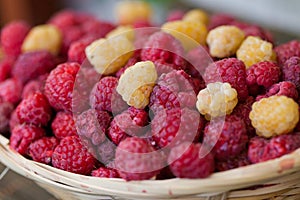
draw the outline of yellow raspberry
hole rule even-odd
[[[132,24],[136,21],[142,20],[143,21],[150,21],[152,14],[152,8],[149,3],[148,3],[144,1],[122,1],[124,2],[119,2],[117,6],[116,7],[115,11],[117,19],[118,20],[120,24]]]
[[[202,90],[198,93],[197,98],[196,106],[199,112],[203,115],[205,115],[205,118],[209,120],[214,117],[223,116],[231,113],[238,102],[237,93],[237,91],[228,83],[214,82],[216,83],[212,83],[208,84],[206,88]]]
[[[150,96],[154,86],[157,79],[157,74],[155,66],[152,61],[147,61],[143,62],[139,62],[132,66],[126,69],[119,79],[118,84],[116,89],[118,93],[122,96],[123,100],[127,102],[128,105],[141,109],[146,107],[149,103],[150,99]]]
[[[41,50],[46,50],[50,52],[56,56],[59,52],[62,44],[62,34],[60,30],[54,26],[49,24],[45,25],[40,25],[33,28],[31,30],[26,37],[22,45],[22,52],[27,52]]]
[[[106,35],[106,38],[110,38],[115,37],[119,35],[124,34],[127,38],[128,40],[133,41],[134,41],[135,35],[133,27],[130,25],[124,25],[122,26],[123,25],[119,26],[110,32]]]
[[[85,52],[89,61],[93,66],[98,73],[105,75],[109,75],[114,73],[118,71],[128,60],[133,54],[134,46],[131,41],[128,40],[127,36],[122,34],[118,36],[107,39],[100,39],[95,41],[87,47],[86,46]]]
[[[189,11],[183,16],[183,20],[186,21],[192,21],[201,22],[206,25],[208,24],[208,16],[206,12],[200,9],[193,9]]]
[[[244,62],[247,68],[259,62],[264,61],[275,61],[276,59],[276,55],[273,50],[273,46],[272,43],[263,40],[258,37],[250,36],[248,36],[243,42],[238,49],[236,54],[238,59]]]
[[[194,47],[193,44],[191,44],[190,40],[192,39],[201,44],[201,45],[205,45],[206,42],[207,30],[206,26],[202,23],[201,22],[189,21],[185,21],[180,20],[176,21],[168,22],[164,24],[163,23],[162,29],[163,31],[168,33],[172,35],[181,42],[185,49],[189,50]]]
[[[244,32],[235,26],[225,25],[217,27],[209,32],[206,40],[209,47],[210,54],[214,57],[222,58],[227,57],[234,55],[242,42],[244,40],[245,36]]]
[[[252,105],[252,110],[249,115],[251,122],[253,126],[256,130],[257,135],[262,136],[268,138],[273,136],[285,134],[291,132],[295,127],[299,120],[299,115],[298,104],[291,98],[284,96],[273,96],[261,99],[260,101],[256,102]]]

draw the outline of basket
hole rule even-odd
[[[273,160],[222,172],[215,173],[208,178],[204,179],[181,179],[177,178],[166,180],[157,180],[135,181],[127,182],[121,179],[113,179],[93,177],[80,175],[60,170],[50,166],[32,161],[25,158],[9,148],[9,140],[0,135],[0,161],[14,171],[34,181],[39,185],[54,195],[57,199],[70,199],[87,200],[116,199],[120,200],[131,199],[174,199],[187,200],[191,199],[204,200],[223,200],[227,199],[234,200],[250,200],[273,199],[279,200],[284,199],[300,199],[300,148],[292,153]]]

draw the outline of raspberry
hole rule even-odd
[[[212,61],[212,59],[210,55],[209,54],[209,50],[207,46],[204,46],[200,45],[200,46],[196,48],[189,51],[186,56],[189,63],[189,64],[187,67],[187,71],[191,76],[199,78],[204,74],[206,68]]]
[[[245,37],[244,32],[240,29],[234,26],[227,25],[223,25],[211,30],[208,34],[206,40],[209,47],[210,54],[214,57],[221,58],[228,57],[234,55]]]
[[[61,49],[61,54],[66,56],[68,55],[68,51],[70,47],[70,45],[74,42],[78,40],[84,36],[84,32],[83,31],[80,27],[76,26],[67,26],[69,27],[64,27],[60,29],[62,33],[63,37],[63,39]]]
[[[182,145],[177,146],[172,149],[168,158],[168,163],[170,163],[170,168],[172,172],[176,177],[183,178],[205,178],[212,174],[214,170],[214,158],[212,154],[208,152],[204,146],[199,143],[195,144],[185,143],[180,144]]]
[[[117,71],[115,75],[117,78],[121,78],[120,77],[124,72],[126,69],[136,64],[136,63],[141,61],[140,54],[138,53],[134,53],[134,54],[127,62],[125,66],[121,68],[118,72]]]
[[[144,61],[149,61],[147,60],[154,62],[158,60],[162,60],[166,62],[167,63],[171,63],[181,68],[185,66],[185,62],[183,58],[182,58],[184,54],[184,50],[182,46],[178,40],[177,40],[171,35],[167,33],[161,32],[156,32],[150,36],[144,45],[142,50],[141,53],[141,59]]]
[[[154,27],[150,21],[146,20],[137,20],[139,21],[135,21],[132,25],[134,29],[142,28],[153,27]]]
[[[164,162],[160,155],[146,140],[139,138],[133,137],[129,137],[122,141],[118,146],[116,150],[115,159],[115,166],[119,173],[122,178],[128,181],[133,180],[142,180],[149,179],[153,177],[159,173],[159,171],[163,166]]]
[[[96,150],[97,157],[100,162],[105,165],[109,164],[114,159],[115,155],[115,153],[116,145],[107,139],[104,142],[97,146],[95,152]]]
[[[12,68],[13,68],[16,58],[12,56],[7,56],[2,59],[0,57],[0,82],[4,81],[5,80],[10,77]]]
[[[238,103],[237,105],[234,109],[232,114],[237,116],[244,120],[245,123],[248,136],[250,138],[254,137],[256,135],[255,130],[251,123],[251,121],[249,117],[249,114],[252,109],[252,105],[255,101],[255,99],[251,96],[249,96],[246,100],[245,102]]]
[[[172,146],[177,145],[185,141],[194,142],[198,141],[202,130],[204,126],[205,121],[202,116],[200,116],[198,112],[194,110],[191,110],[187,108],[181,109],[177,108],[177,109],[166,110],[162,110],[157,113],[152,120],[151,125],[152,136],[157,145],[162,148],[168,146],[168,145]]]
[[[228,170],[245,166],[250,165],[251,163],[248,158],[248,155],[246,151],[244,152],[243,152],[239,155],[233,158],[222,161],[216,161],[215,166],[217,171],[224,171]]]
[[[181,70],[182,68],[174,64],[170,63],[166,63],[163,59],[161,59],[154,61],[154,63],[157,73],[157,74],[159,78],[162,74],[167,73],[168,73],[175,70]]]
[[[130,40],[126,36],[126,35],[122,34],[108,39],[100,39],[95,41],[88,46],[85,50],[86,55],[89,61],[93,66],[97,72],[104,75],[108,75],[116,73],[121,67],[123,67],[128,60],[133,54],[134,46]]]
[[[300,57],[300,41],[296,40],[293,40],[286,43],[280,45],[276,47],[275,47],[274,51],[275,51],[277,55],[277,59],[280,66],[283,66],[286,61],[290,58],[294,56]]]
[[[91,175],[95,177],[108,178],[118,178],[120,177],[117,171],[117,170],[109,168],[103,167],[101,167],[97,169],[92,171],[91,174]]]
[[[288,81],[290,81],[294,83],[298,89],[299,91],[300,87],[300,57],[292,57],[288,59],[287,60],[282,67],[283,79],[283,80]]]
[[[274,51],[273,50],[273,44],[263,40],[258,37],[250,36],[248,36],[243,42],[240,46],[236,53],[237,58],[242,61],[243,61],[247,68],[257,63],[264,61],[276,61],[276,55]]]
[[[150,95],[153,89],[155,83],[157,79],[157,73],[153,62],[149,61],[139,62],[125,70],[125,71],[120,78],[116,89],[118,93],[122,96],[123,100],[127,102],[128,105],[141,109],[145,108],[149,103]]]
[[[57,137],[59,139],[63,139],[63,138],[68,136],[77,135],[77,132],[73,116],[71,113],[67,112],[59,111],[61,112],[57,112],[56,115],[51,124],[52,131],[56,138]]]
[[[239,60],[235,58],[227,58],[215,62],[211,64],[207,67],[205,72],[204,77],[203,77],[206,83],[221,82],[226,82],[230,84],[237,91],[239,100],[244,101],[248,96],[248,91],[246,83],[246,70],[245,66],[242,61]]]
[[[196,95],[194,91],[194,83],[190,76],[182,70],[172,70],[171,72],[161,75],[156,86],[154,88],[152,93],[150,97],[150,107],[155,113],[161,109],[183,108],[185,107],[194,108],[196,100]]]
[[[93,19],[94,20],[85,21],[82,25],[81,27],[83,31],[87,36],[89,35],[97,38],[101,38],[106,36],[107,34],[108,33],[114,29],[115,29],[115,26],[112,24],[108,22],[101,21]]]
[[[142,128],[148,124],[148,114],[145,110],[139,109],[133,108],[135,107],[131,107],[125,111],[115,117],[112,121],[109,130],[108,135],[111,140],[112,141],[116,144],[118,145],[121,141],[130,136],[142,135],[145,131],[145,128]]]
[[[253,65],[249,68],[246,70],[247,77],[246,79],[248,88],[254,87],[262,87],[266,89],[270,87],[274,84],[278,82],[280,79],[281,74],[281,70],[277,65],[276,63],[271,62],[267,61],[263,61]],[[251,89],[250,92],[252,92]],[[252,95],[257,95],[255,94],[254,94]]]
[[[198,93],[197,98],[196,106],[199,112],[203,115],[205,115],[205,118],[210,120],[211,119],[215,117],[223,116],[231,113],[238,102],[237,96],[237,92],[235,89],[231,88],[230,84],[226,83],[216,82],[214,83],[209,83],[206,88],[202,90]]]
[[[190,50],[192,46],[195,46],[188,41],[191,40],[191,39],[202,45],[205,45],[206,41],[207,34],[207,30],[206,25],[199,21],[188,21],[178,20],[180,21],[167,22],[161,26],[163,31],[172,35],[177,39],[179,40],[186,50]]]
[[[19,80],[24,84],[28,82],[29,80],[37,78],[39,76],[49,72],[54,68],[56,67],[55,65],[54,56],[49,53],[50,52],[44,51],[36,51],[34,52],[30,52],[22,54],[18,57],[12,70],[12,76],[18,80]]]
[[[126,2],[121,2],[117,5],[116,9],[117,19],[120,24],[131,24],[135,22],[135,21],[144,20],[150,20],[152,13],[152,8],[150,4],[146,2],[142,1],[127,1],[129,2],[124,1]]]
[[[118,79],[114,77],[108,76],[103,78],[94,86],[94,87],[90,94],[90,103],[91,107],[97,110],[101,111],[101,110],[115,113],[119,113],[127,107],[126,103],[123,101],[121,96],[117,93],[116,88],[118,84]]]
[[[198,9],[192,9],[185,13],[182,20],[185,21],[193,21],[200,22],[206,25],[208,24],[209,18],[208,20],[208,15],[204,10]]]
[[[244,150],[245,150],[248,139],[247,133],[246,126],[244,122],[241,118],[234,115],[229,115],[225,117],[225,120],[221,118],[210,121],[206,126],[204,130],[204,134],[203,143],[208,146],[213,148],[215,155],[216,159],[221,160],[226,160],[234,157],[240,154]]]
[[[59,145],[56,146],[52,155],[52,163],[53,167],[61,169],[67,171],[79,174],[86,175],[90,174],[94,167],[96,163],[96,160],[81,143],[80,139],[76,136],[67,136],[60,141]]]
[[[232,16],[224,13],[219,13],[217,14],[213,14],[210,18],[208,26],[208,29],[211,30],[219,26],[224,25],[228,25],[236,19]]]
[[[298,104],[292,99],[285,96],[273,96],[261,99],[260,101],[256,102],[252,105],[252,110],[249,116],[251,120],[253,127],[255,127],[257,135],[265,137],[270,137],[285,134],[290,132],[294,129],[296,125],[299,120],[299,112],[298,108],[299,108]]]
[[[18,125],[14,127],[11,133],[10,140],[10,147],[15,150],[22,155],[26,155],[28,150],[29,145],[36,140],[45,136],[45,132],[43,128],[37,127],[33,125],[30,125],[25,124],[21,125]]]
[[[57,138],[53,137],[44,137],[42,138],[37,140],[31,143],[28,149],[28,153],[29,155],[34,161],[43,163],[47,164],[51,164],[52,155],[55,148],[59,143],[59,141]]]
[[[13,104],[17,104],[20,101],[21,97],[22,89],[22,85],[16,80],[12,78],[8,79],[6,79],[6,80],[0,83],[0,97],[1,97],[3,101],[5,101],[9,102]]]
[[[43,93],[44,89],[45,79],[44,81],[41,79],[33,79],[35,80],[31,80],[27,82],[23,89],[22,94],[22,99],[24,99],[36,93],[37,92]]]
[[[14,105],[8,102],[1,102],[0,105],[0,132],[3,134],[8,132],[9,131],[9,127],[10,117],[14,109]]]
[[[172,10],[174,11],[170,11],[167,15],[166,21],[169,22],[173,21],[182,20],[183,17],[185,13],[183,12],[185,11],[179,10]]]
[[[277,136],[272,138],[269,140],[263,138],[257,137],[251,139],[249,145],[248,156],[249,160],[253,163],[257,163],[277,158],[292,152],[300,147],[300,135],[297,133],[293,133],[295,134],[290,134]]]
[[[69,27],[75,25],[79,25],[80,22],[82,17],[80,16],[85,16],[85,14],[76,11],[70,10],[64,10],[57,13],[50,18],[49,23],[54,25],[60,28]]]
[[[11,133],[13,129],[15,126],[22,124],[21,123],[18,118],[16,110],[13,110],[10,116],[9,125],[9,129]]]
[[[85,48],[95,40],[98,38],[94,36],[88,36],[90,37],[85,37],[79,40],[72,42],[68,51],[68,61],[73,62],[77,62],[80,64],[82,64],[86,58],[85,52]]]
[[[260,95],[256,97],[256,101],[257,101],[263,98],[269,97],[275,95],[283,95],[293,99],[296,101],[297,101],[298,97],[298,92],[296,87],[294,83],[288,81],[284,81],[276,84],[272,85],[264,95]]]
[[[90,140],[92,145],[96,146],[102,143],[105,139],[105,135],[106,131],[109,126],[111,118],[109,114],[105,111],[97,111],[93,109],[89,109],[78,116],[76,117],[75,121],[78,134],[81,138],[81,139],[85,139]],[[83,144],[86,145],[88,144]],[[91,147],[86,147],[89,148]]]
[[[15,21],[8,24],[4,27],[3,28],[1,32],[1,42],[0,42],[3,48],[4,52],[8,55],[14,56],[18,56],[21,52],[21,47],[25,38],[28,33],[30,29],[30,27],[26,22],[20,21]]]
[[[19,119],[21,123],[25,123],[32,124],[39,126],[46,126],[51,118],[52,112],[51,108],[47,99],[42,93],[35,93],[35,94],[24,99],[23,99],[17,107],[16,110]]]
[[[76,63],[66,63],[58,65],[54,70],[53,69],[47,78],[45,85],[45,94],[48,99],[51,106],[57,110],[60,110],[71,111],[72,95],[74,85],[75,81],[76,75],[80,67],[80,65]]]

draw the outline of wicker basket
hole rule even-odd
[[[9,148],[9,141],[0,134],[0,161],[14,171],[34,181],[59,199],[79,199],[83,200],[116,199],[180,199],[184,200],[193,199],[199,199],[222,200],[226,199],[235,200],[249,200],[272,199],[280,200],[283,199],[300,199],[300,149],[288,155],[269,161],[223,172],[215,173],[207,179],[182,179],[135,181],[127,182],[120,179],[109,179],[85,176],[67,172],[39,163],[27,159],[23,157]]]

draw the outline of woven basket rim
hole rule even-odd
[[[8,140],[0,134],[0,161],[16,172],[30,179],[50,185],[54,187],[58,187],[75,192],[94,194],[119,195],[120,196],[148,198],[160,197],[164,198],[175,197],[204,194],[210,195],[240,189],[251,186],[270,184],[277,184],[282,183],[285,179],[290,180],[293,173],[297,174],[297,181],[294,180],[296,176],[294,174],[293,182],[289,182],[297,185],[300,178],[300,173],[296,173],[300,169],[300,148],[293,152],[276,159],[264,162],[222,172],[216,172],[209,177],[204,179],[188,179],[176,178],[164,180],[154,180],[132,181],[127,182],[123,179],[109,178],[101,178],[81,175],[61,170],[45,164],[35,162],[25,158],[13,150],[10,149]]]

